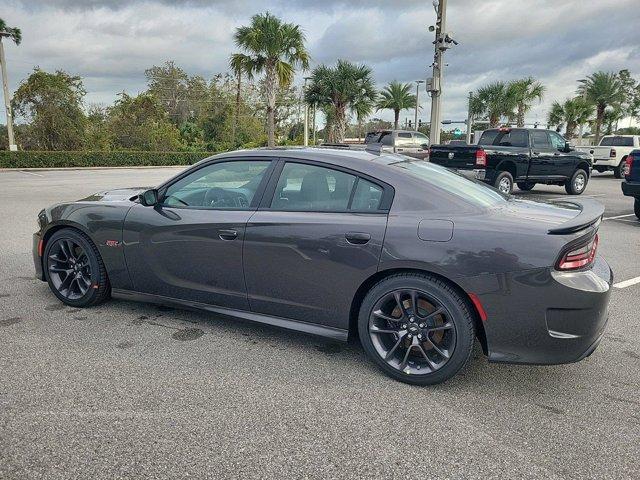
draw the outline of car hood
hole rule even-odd
[[[130,200],[131,202],[138,195],[146,190],[154,187],[131,187],[125,188],[114,189],[98,192],[80,200],[80,202],[118,202]]]

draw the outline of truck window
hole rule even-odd
[[[565,148],[566,141],[562,136],[555,132],[549,132],[549,135],[553,148],[560,150],[564,150]]]
[[[602,146],[613,146],[614,138],[615,137],[603,137],[601,140],[599,145]]]
[[[552,149],[551,144],[549,140],[549,137],[546,131],[542,130],[533,130],[531,132],[532,146],[535,148],[548,149]]]
[[[633,147],[633,138],[631,137],[624,137],[618,136],[620,137],[613,137],[613,146],[624,146]]]
[[[407,148],[413,147],[414,146],[413,142],[412,133],[400,132],[397,134],[396,143],[396,147]]]
[[[415,141],[417,146],[428,145],[429,141],[427,136],[421,133],[416,133],[415,136]]]
[[[504,146],[513,147],[526,147],[529,145],[528,138],[528,134],[527,130],[519,129],[511,129],[499,130],[488,130],[483,133],[478,144],[481,145]]]

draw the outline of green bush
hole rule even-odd
[[[161,152],[139,151],[22,151],[15,152],[0,151],[0,168],[48,168],[71,167],[114,167],[137,166],[156,166],[189,165],[197,162],[214,154],[213,153],[201,152]]]

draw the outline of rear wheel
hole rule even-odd
[[[574,173],[570,179],[566,181],[565,186],[566,192],[570,195],[579,195],[583,193],[586,188],[588,181],[588,177],[587,172],[581,169],[577,169]]]
[[[366,296],[360,309],[358,323],[360,340],[368,357],[388,375],[397,380],[414,385],[428,385],[440,383],[454,376],[470,358],[474,337],[473,319],[468,306],[458,293],[445,282],[427,275],[407,273],[386,278],[374,286]]]
[[[514,181],[512,176],[508,171],[503,171],[498,174],[494,182],[494,187],[498,189],[502,193],[507,194],[511,194],[513,189]]]
[[[624,158],[623,158],[618,166],[614,168],[614,174],[615,178],[620,179],[624,178],[624,170],[626,161],[626,157]]]
[[[640,198],[635,198],[634,205],[634,211],[636,216],[640,221]]]
[[[105,300],[110,295],[110,287],[104,264],[96,247],[88,236],[74,229],[66,228],[54,233],[47,242],[44,253],[44,266],[46,279],[53,294],[65,304],[76,307],[86,307],[95,305]]]
[[[536,184],[535,182],[518,182],[517,185],[520,190],[525,191],[529,191],[533,189]]]

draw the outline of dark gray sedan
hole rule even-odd
[[[41,211],[33,246],[36,273],[62,302],[75,307],[89,307],[112,297],[200,309],[342,340],[358,336],[368,356],[386,373],[401,381],[423,385],[441,382],[453,376],[469,360],[475,337],[491,361],[545,364],[575,362],[590,354],[600,342],[606,321],[613,272],[597,253],[598,229],[604,208],[591,200],[567,201],[554,205],[514,199],[434,164],[397,155],[335,149],[267,149],[229,153],[205,159],[158,187],[105,191],[75,202],[56,205]]]

